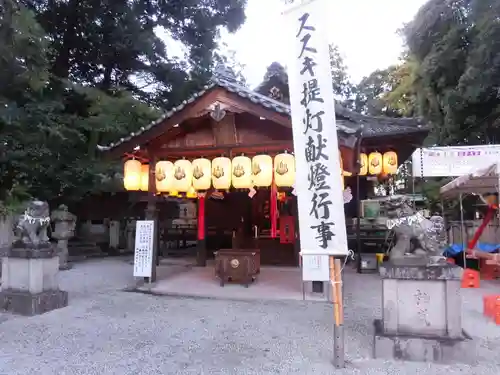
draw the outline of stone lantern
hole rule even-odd
[[[68,240],[74,236],[77,217],[68,211],[68,207],[62,203],[57,209],[52,212],[51,219],[54,223],[55,227],[52,237],[58,240],[57,245],[57,249],[59,256],[59,270],[66,270],[71,268],[68,262]]]

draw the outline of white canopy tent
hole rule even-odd
[[[440,194],[443,199],[448,199],[456,197],[462,194],[481,194],[499,192],[500,167],[500,163],[498,162],[491,165],[486,168],[480,169],[472,173],[457,178],[440,188]]]

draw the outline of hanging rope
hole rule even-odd
[[[424,184],[425,186],[424,179],[424,175],[423,152],[423,147],[420,147],[420,171],[421,177],[420,175],[421,181],[420,180],[421,188],[421,194],[424,199],[425,199],[425,191]],[[415,211],[417,209],[416,207],[415,198],[414,200],[414,207]]]

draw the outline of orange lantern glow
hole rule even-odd
[[[245,156],[238,156],[233,158],[232,163],[232,184],[234,188],[239,189],[248,189],[252,187],[252,163],[250,158]]]
[[[174,168],[174,164],[169,161],[160,161],[156,163],[155,169],[156,191],[162,193],[170,192],[173,188],[174,179],[173,174]]]
[[[295,183],[295,172],[296,174],[295,165],[295,159],[293,155],[287,153],[283,153],[275,156],[274,161],[274,175],[276,186],[281,187],[293,187]]]
[[[211,160],[204,158],[194,159],[192,163],[193,174],[193,178],[192,185],[195,190],[206,190],[210,189],[212,180],[211,173]]]
[[[149,189],[149,166],[148,164],[144,164],[142,165],[141,166],[141,177],[140,190],[143,191],[148,191]]]
[[[184,160],[177,160],[174,164],[174,169],[173,173],[174,179],[173,187],[176,191],[184,193],[188,192],[192,184],[193,175],[191,162],[183,159]]]
[[[383,158],[381,153],[377,152],[373,152],[369,154],[368,159],[368,170],[369,174],[374,175],[378,175],[382,172],[383,168],[382,158],[383,160]]]
[[[267,187],[271,186],[272,182],[273,172],[273,161],[271,156],[267,155],[257,155],[252,158],[252,165],[253,185],[256,187]]]
[[[341,175],[342,191],[345,189],[345,184],[344,177],[348,177],[352,176],[352,173],[344,170],[343,167],[343,160],[341,154],[339,153],[340,172]]]
[[[360,176],[364,176],[367,175],[368,171],[368,157],[365,153],[361,153],[359,156],[359,160],[360,166],[359,174]]]
[[[384,153],[383,158],[383,172],[387,174],[395,174],[397,173],[398,165],[398,158],[396,152],[392,151],[389,151]]]
[[[140,161],[136,160],[127,160],[124,165],[124,188],[128,191],[136,191],[140,190],[141,184],[141,165]]]
[[[187,192],[186,194],[186,198],[191,198],[189,199],[197,198],[197,193],[194,187],[192,185]]]

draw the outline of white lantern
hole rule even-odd
[[[257,155],[252,158],[252,167],[253,181],[253,185],[257,187],[268,187],[272,184],[273,168],[273,161],[271,156],[267,155]]]
[[[287,153],[283,153],[275,156],[274,161],[274,175],[276,186],[281,187],[293,187],[295,183],[295,159],[293,155]]]
[[[231,184],[231,173],[232,175],[231,166],[231,160],[226,157],[218,157],[212,160],[212,184],[215,189],[221,190],[225,189],[226,190],[230,188]]]
[[[179,192],[185,193],[189,191],[189,190],[192,185],[192,165],[190,161],[186,160],[177,160],[174,164],[174,169],[173,174],[174,178],[173,189]]]
[[[383,170],[383,157],[381,153],[377,152],[373,152],[368,155],[368,170],[369,174],[374,175],[379,175]]]
[[[232,184],[234,188],[241,189],[248,189],[252,187],[252,163],[250,158],[245,156],[238,156],[232,159]]]
[[[124,188],[128,191],[136,191],[140,190],[141,184],[141,165],[140,161],[136,160],[127,160],[124,165]]]
[[[192,161],[193,178],[192,185],[195,190],[206,190],[210,189],[211,185],[212,178],[211,173],[211,160],[203,158],[199,158]]]
[[[173,178],[174,164],[169,161],[160,161],[156,163],[155,169],[156,191],[162,193],[170,192],[173,188]]]
[[[383,154],[383,173],[388,174],[396,174],[398,169],[398,160],[397,153],[393,151],[388,151]]]
[[[142,165],[141,166],[141,179],[140,190],[143,191],[148,191],[149,189],[149,166],[148,164],[144,164]]]

